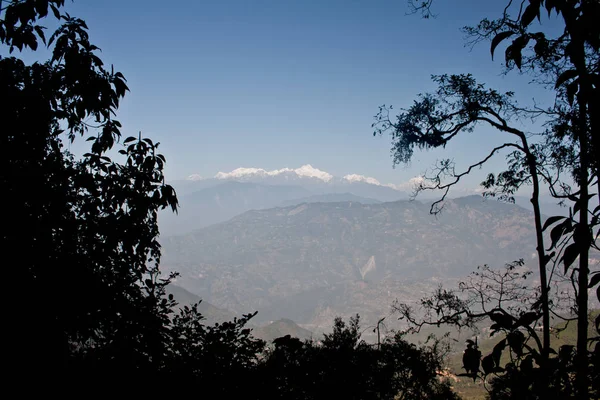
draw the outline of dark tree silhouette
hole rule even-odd
[[[0,58],[1,118],[4,132],[0,144],[3,165],[1,179],[6,209],[10,216],[3,225],[2,244],[12,262],[6,279],[26,293],[10,309],[11,328],[8,341],[15,350],[13,371],[64,385],[86,367],[115,377],[122,372],[146,374],[158,370],[165,357],[166,324],[173,301],[164,296],[164,287],[169,279],[161,279],[158,269],[160,246],[158,242],[157,210],[168,207],[176,211],[177,201],[173,188],[164,183],[163,170],[165,158],[157,152],[159,144],[139,135],[121,141],[121,124],[114,118],[120,102],[128,89],[123,75],[105,66],[97,54],[99,49],[90,42],[85,22],[60,12],[65,0],[1,1],[0,42],[9,51],[36,50],[40,42],[49,45],[51,59],[28,64],[14,56]],[[65,143],[76,140],[86,135],[91,150],[80,158],[74,157],[65,147]],[[45,29],[38,21],[49,14],[59,19],[60,27],[46,40]],[[117,149],[122,162],[117,162],[108,157],[108,152]]]
[[[418,331],[425,326],[448,324],[460,328],[473,328],[483,321],[490,321],[490,336],[499,335],[502,339],[496,343],[491,352],[482,358],[476,342],[467,341],[467,348],[463,354],[463,366],[465,373],[459,375],[482,380],[488,390],[490,399],[565,399],[576,398],[573,375],[576,352],[572,345],[564,345],[552,353],[557,355],[546,359],[542,358],[543,344],[537,328],[540,317],[539,297],[536,291],[523,283],[530,274],[521,261],[507,264],[504,269],[495,270],[485,266],[479,268],[459,285],[459,292],[440,288],[433,296],[422,299],[420,310],[401,304],[396,305],[397,312],[410,324],[409,331]],[[594,382],[595,373],[590,373],[589,381]],[[590,394],[598,394],[592,387]]]
[[[546,270],[552,265],[564,264],[564,274],[569,274],[575,285],[578,332],[576,358],[577,395],[584,400],[590,393],[590,371],[597,370],[589,351],[588,328],[588,289],[599,284],[598,271],[590,271],[589,254],[592,249],[598,250],[597,242],[600,207],[590,207],[592,198],[600,195],[598,116],[600,112],[600,26],[595,22],[600,14],[600,2],[593,0],[525,0],[517,3],[509,0],[499,19],[484,19],[477,26],[463,28],[471,45],[490,40],[492,57],[501,43],[510,40],[504,54],[506,72],[516,68],[532,77],[534,82],[555,90],[555,102],[544,109],[540,106],[522,107],[511,101],[512,93],[501,94],[478,84],[470,75],[434,76],[439,86],[438,92],[424,95],[410,108],[402,111],[395,120],[389,119],[389,107],[381,107],[374,126],[375,133],[392,132],[395,163],[409,161],[415,148],[429,148],[442,147],[460,132],[471,131],[479,124],[486,124],[498,130],[518,136],[517,140],[492,149],[477,162],[463,171],[456,171],[451,160],[441,160],[427,182],[416,190],[442,189],[444,198],[449,189],[473,169],[483,165],[499,150],[506,148],[518,149],[509,155],[507,170],[497,175],[490,174],[483,183],[488,195],[511,201],[515,191],[527,183],[533,186],[531,200],[534,208],[538,251],[543,337],[540,363],[549,368],[555,363],[549,345],[550,320],[548,291],[551,283]],[[551,217],[542,225],[539,207],[540,183],[545,183],[554,197],[571,205],[570,217]],[[523,118],[532,119],[543,124],[541,135],[534,140],[524,132],[515,128],[514,121]],[[547,12],[549,18],[554,13],[563,29],[557,33],[535,23]],[[409,2],[410,11],[428,17],[432,15],[433,1]],[[550,247],[544,246],[544,231],[550,227]],[[562,177],[569,174],[574,186]],[[538,385],[544,391],[549,385]]]
[[[405,341],[401,335],[396,335],[386,338],[379,346],[368,344],[361,340],[359,319],[357,315],[347,323],[340,318],[335,319],[332,333],[325,335],[320,343],[309,341],[302,342],[297,338],[283,337],[275,340],[273,349],[268,353],[264,363],[264,386],[268,392],[262,394],[267,398],[288,399],[329,399],[333,398],[354,399],[458,399],[457,395],[453,392],[447,382],[441,380],[438,374],[442,369],[441,355],[435,346],[419,348]]]

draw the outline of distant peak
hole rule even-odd
[[[328,183],[334,177],[328,173],[313,167],[309,163],[294,170],[294,172],[300,176],[311,177],[320,179]]]
[[[379,186],[383,185],[376,179],[372,177],[368,177],[363,175],[355,174],[344,175],[343,179],[349,182],[362,182],[371,184]]]
[[[237,179],[257,177],[273,177],[288,174],[294,174],[298,177],[313,178],[319,179],[325,182],[329,182],[333,179],[332,175],[324,171],[318,169],[309,164],[307,164],[295,169],[285,168],[270,171],[260,168],[244,168],[246,167],[237,168],[230,172],[218,172],[215,176],[216,179]]]
[[[197,181],[205,179],[200,175],[198,174],[190,174],[186,179],[186,180],[193,181]]]
[[[315,179],[327,183],[339,183],[340,181],[350,183],[363,183],[383,187],[387,187],[399,191],[410,190],[423,181],[423,177],[415,177],[405,182],[398,184],[385,184],[373,177],[357,174],[349,174],[337,179],[331,174],[327,172],[314,167],[310,164],[306,164],[294,169],[286,167],[281,169],[267,170],[262,168],[250,167],[243,167],[237,168],[229,172],[218,172],[213,178],[223,180],[253,181],[277,177],[285,181],[297,179]]]

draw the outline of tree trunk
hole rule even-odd
[[[578,242],[579,256],[578,288],[577,303],[578,308],[577,335],[576,386],[579,399],[588,400],[588,356],[587,352],[588,308],[589,251],[590,247],[588,212],[589,205],[588,174],[589,161],[588,156],[589,145],[586,119],[586,103],[582,101],[579,105],[579,119],[578,128],[580,151],[580,199],[579,222],[575,234],[575,241]],[[580,90],[580,98],[586,97]]]

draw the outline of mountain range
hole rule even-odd
[[[423,180],[417,176],[402,184],[383,184],[375,178],[357,174],[349,174],[342,177],[336,177],[331,174],[308,165],[304,165],[296,169],[286,168],[269,171],[259,168],[237,168],[230,172],[219,172],[212,178],[204,179],[197,175],[191,175],[188,179],[170,182],[177,190],[180,206],[178,215],[166,210],[160,213],[159,220],[162,236],[168,236],[188,233],[194,230],[225,221],[246,211],[290,206],[305,203],[351,201],[366,204],[370,204],[408,199],[415,185]],[[557,207],[555,200],[541,199],[542,211],[548,215],[568,215],[568,209]],[[516,196],[516,203],[527,209],[532,207],[527,197]],[[421,193],[419,199],[426,200],[437,199],[438,193],[432,191]],[[450,194],[459,195],[465,192],[456,190]]]
[[[300,167],[295,169],[287,168],[278,169],[269,171],[261,168],[247,168],[243,167],[237,168],[230,172],[218,172],[213,179],[220,180],[233,180],[243,182],[248,182],[276,184],[288,184],[301,181],[305,184],[311,184],[315,185],[324,184],[338,184],[365,183],[376,186],[388,187],[397,190],[402,190],[406,189],[406,185],[383,184],[375,178],[357,174],[348,174],[342,177],[336,177],[329,173],[316,168],[309,164],[305,164]],[[187,180],[196,181],[208,181],[195,174],[189,176]]]
[[[302,203],[352,201],[370,204],[377,202],[394,201],[408,198],[409,193],[399,186],[382,184],[374,178],[353,174],[339,178],[308,165],[295,169],[284,168],[272,171],[256,168],[238,168],[229,173],[219,172],[214,178],[204,179],[194,176],[187,180],[172,182],[178,194],[180,208],[177,215],[167,211],[161,212],[159,218],[161,234],[165,236],[181,234],[227,220],[246,211],[288,206]]]
[[[436,217],[429,213],[430,203],[417,201],[402,201],[365,204],[354,201],[302,203],[290,206],[248,211],[229,220],[199,229],[187,234],[163,238],[163,269],[181,272],[176,284],[219,307],[238,314],[258,310],[257,321],[262,323],[287,318],[314,332],[330,327],[335,316],[349,316],[359,312],[368,324],[389,313],[390,306],[395,299],[411,301],[424,297],[442,282],[450,286],[480,265],[487,264],[497,267],[520,258],[533,262],[535,254],[532,213],[521,207],[489,200],[485,201],[478,195],[448,201],[442,213]]]

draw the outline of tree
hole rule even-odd
[[[542,315],[544,322],[544,347],[543,354],[546,359],[549,354],[550,338],[549,331],[548,282],[546,267],[552,256],[547,256],[544,243],[542,219],[539,201],[540,172],[544,172],[543,167],[538,164],[535,154],[537,150],[535,146],[530,145],[528,134],[508,124],[512,115],[519,115],[519,110],[514,102],[512,93],[500,93],[476,82],[472,75],[443,75],[432,78],[440,86],[435,93],[422,95],[410,108],[398,115],[396,121],[392,121],[389,116],[390,107],[381,106],[374,125],[375,133],[380,135],[387,131],[391,132],[393,143],[394,163],[409,162],[415,148],[428,148],[443,147],[459,133],[473,131],[479,123],[487,124],[511,137],[515,137],[516,141],[508,141],[491,149],[489,153],[462,172],[456,172],[454,163],[449,160],[442,160],[435,166],[433,176],[425,176],[426,180],[418,185],[417,191],[437,189],[443,191],[442,198],[433,203],[431,211],[435,213],[441,212],[441,205],[450,189],[475,168],[483,165],[502,149],[513,149],[509,156],[511,168],[497,178],[490,176],[484,185],[488,187],[499,186],[503,196],[509,197],[524,184],[531,183],[533,187],[531,201],[534,212],[541,292]]]
[[[528,399],[545,398],[566,399],[576,397],[572,376],[576,354],[572,345],[563,345],[558,350],[558,357],[543,358],[543,343],[539,334],[540,302],[538,290],[527,285],[526,281],[532,273],[524,265],[523,259],[507,264],[504,269],[495,270],[486,265],[479,267],[464,281],[460,283],[458,291],[439,288],[432,296],[423,298],[419,310],[404,304],[394,305],[401,317],[409,322],[409,332],[417,332],[426,326],[453,325],[459,329],[468,328],[480,332],[482,322],[489,321],[490,336],[503,337],[494,346],[492,351],[482,358],[476,342],[469,340],[463,358],[463,368],[466,372],[458,375],[474,379],[481,378],[489,393],[490,399]],[[560,304],[551,304],[552,313],[560,312]],[[589,394],[597,394],[597,389],[592,388]],[[590,374],[590,382],[594,382],[594,375]]]
[[[447,382],[441,380],[438,375],[442,368],[440,351],[435,345],[418,347],[405,341],[402,335],[398,334],[386,338],[379,346],[369,344],[361,340],[359,318],[355,315],[348,323],[336,317],[332,332],[324,335],[320,344],[310,341],[303,341],[288,336],[276,339],[272,350],[267,354],[263,365],[264,371],[264,386],[268,392],[262,395],[267,398],[296,399],[329,399],[333,398],[358,399],[456,399],[457,395],[452,391]]]
[[[518,4],[508,1],[501,18],[494,20],[483,19],[477,26],[464,29],[473,44],[486,40],[490,40],[492,57],[501,42],[512,37],[512,42],[505,50],[506,71],[516,68],[533,77],[534,81],[555,90],[556,101],[545,108],[535,105],[524,109],[512,101],[512,93],[501,94],[478,83],[470,75],[434,76],[439,88],[437,92],[421,96],[412,107],[400,113],[395,121],[390,120],[388,107],[381,107],[374,124],[376,135],[391,131],[395,164],[409,161],[415,148],[433,148],[443,146],[460,132],[471,131],[479,124],[486,124],[500,131],[516,136],[517,142],[508,141],[490,152],[463,172],[456,172],[453,163],[445,159],[436,166],[428,184],[423,184],[416,190],[442,189],[444,199],[449,189],[474,168],[483,165],[501,148],[517,149],[509,154],[508,169],[498,175],[491,175],[483,183],[488,195],[511,201],[513,193],[527,183],[532,185],[532,200],[536,226],[543,326],[543,363],[549,363],[549,308],[547,267],[551,260],[563,262],[565,275],[570,271],[577,288],[576,302],[578,310],[577,371],[577,390],[580,398],[587,398],[589,369],[587,330],[588,300],[587,289],[598,284],[597,271],[590,276],[589,253],[591,248],[599,249],[596,245],[599,207],[591,211],[589,188],[595,185],[600,196],[599,170],[600,138],[598,123],[600,91],[600,29],[595,21],[600,13],[598,1],[526,0]],[[540,183],[545,183],[555,198],[571,202],[571,216],[567,218],[553,217],[542,224],[539,206]],[[563,32],[553,37],[532,24],[535,19],[541,20],[543,8],[550,14],[554,11],[563,24]],[[532,118],[543,124],[542,141],[534,141],[511,123],[520,118]],[[425,17],[431,16],[432,0],[417,3],[409,2],[412,12],[422,12]],[[546,255],[543,232],[556,223],[550,234],[551,245]],[[575,188],[562,178],[564,171],[571,174]],[[557,248],[562,237],[573,241],[567,247]],[[432,212],[439,211],[439,203],[435,203]],[[579,259],[577,267],[570,268]]]
[[[60,386],[68,376],[65,371],[89,378],[91,371],[115,377],[122,371],[149,376],[161,369],[167,353],[168,317],[174,302],[164,295],[164,286],[170,281],[159,274],[160,248],[158,241],[157,211],[167,207],[177,210],[177,198],[172,187],[164,183],[163,169],[166,159],[156,151],[160,145],[140,135],[121,140],[121,124],[114,118],[120,101],[128,90],[124,76],[105,66],[97,54],[99,49],[90,42],[85,22],[60,12],[65,0],[14,0],[0,3],[0,42],[10,53],[27,49],[35,51],[41,42],[48,45],[52,55],[50,60],[28,64],[13,56],[0,58],[0,85],[3,101],[1,118],[5,131],[0,144],[3,165],[1,178],[6,208],[11,216],[3,226],[2,244],[15,264],[8,271],[8,281],[19,285],[27,293],[10,309],[10,342],[16,351],[13,371],[29,371],[37,378],[44,377]],[[90,151],[78,159],[65,149],[64,142],[77,140],[81,136],[89,136]],[[61,23],[58,28],[46,41],[45,28],[38,23],[50,13]],[[123,163],[108,158],[109,151],[118,149]]]
[[[197,311],[198,303],[191,306],[184,306],[173,319],[171,327],[171,342],[168,376],[173,379],[184,379],[187,385],[197,386],[206,392],[225,398],[252,398],[260,364],[260,358],[265,346],[265,342],[252,336],[247,324],[257,313],[248,314],[230,321],[207,326],[202,323],[204,317]]]

